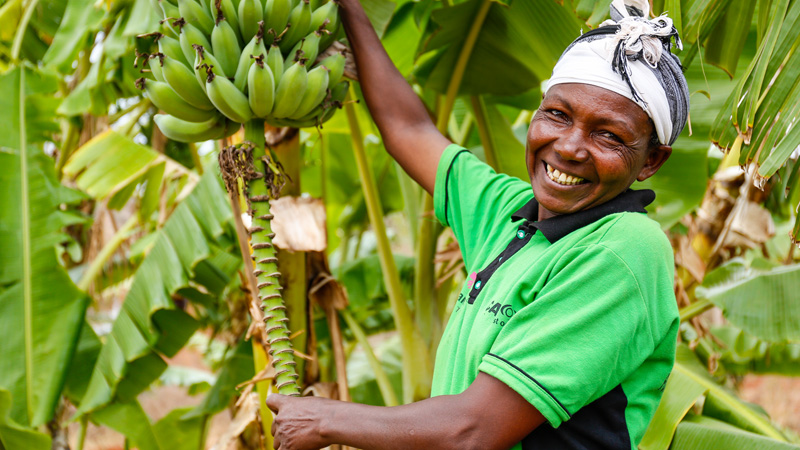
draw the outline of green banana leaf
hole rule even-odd
[[[80,329],[89,299],[75,286],[59,261],[57,246],[66,240],[61,231],[63,227],[85,221],[79,215],[61,210],[60,205],[74,204],[83,198],[80,194],[59,184],[54,173],[52,161],[34,145],[45,137],[44,118],[30,124],[27,120],[30,97],[45,91],[41,76],[37,76],[30,70],[16,68],[0,77],[0,91],[4,92],[0,101],[0,206],[0,282],[0,329],[4,330],[3,356],[0,360],[0,387],[9,391],[11,400],[10,417],[19,424],[36,427],[51,420],[65,380],[66,371],[78,340]]]
[[[182,417],[186,419],[197,418],[204,416],[211,416],[227,408],[232,400],[237,394],[236,386],[254,377],[254,366],[251,342],[242,340],[224,361],[215,382],[202,401],[198,406],[185,412]]]
[[[124,403],[113,403],[92,414],[92,418],[99,424],[114,430],[124,435],[132,445],[142,450],[193,450],[205,448],[203,444],[205,431],[206,417],[199,417],[185,418],[184,416],[192,408],[180,408],[173,410],[153,425],[140,404],[136,401]]]
[[[72,65],[79,52],[83,50],[87,43],[87,36],[93,35],[99,28],[106,14],[102,6],[93,0],[69,0],[58,30],[53,38],[53,43],[48,49],[44,56],[43,63],[50,68],[55,69],[64,74],[72,72]]]
[[[692,415],[682,422],[678,427],[671,450],[720,450],[743,449],[774,450],[798,450],[800,446],[767,438],[763,436],[745,431],[714,419],[703,416]]]
[[[11,394],[6,389],[0,389],[0,447],[6,449],[51,450],[51,439],[48,435],[29,428],[24,427],[14,421],[10,416],[10,410],[12,406],[12,401]]]
[[[205,448],[204,441],[207,417],[186,418],[185,415],[192,408],[179,408],[172,411],[154,424],[152,428],[161,449],[166,450],[193,450]]]
[[[685,344],[679,344],[676,354],[676,362],[667,384],[660,404],[639,446],[640,450],[662,450],[679,448],[676,441],[677,437],[676,430],[680,430],[690,408],[703,397],[703,414],[728,422],[727,426],[744,433],[752,432],[762,436],[766,436],[768,441],[786,441],[786,437],[763,414],[740,400],[736,395],[717,383],[691,350]],[[731,448],[757,448],[755,447],[727,447]]]
[[[733,0],[725,11],[718,24],[713,28],[706,44],[705,60],[710,63],[724,70],[729,76],[733,78],[750,29],[755,6],[757,2],[749,0]]]
[[[520,178],[525,181],[529,179],[525,162],[525,145],[517,139],[509,121],[498,109],[496,105],[488,103],[481,97],[473,97],[472,103],[473,107],[472,111],[481,137],[482,147],[474,150],[478,154],[483,153],[487,162],[494,167],[496,171]]]
[[[166,180],[186,178],[192,184],[197,181],[197,175],[186,170],[183,166],[149,147],[136,143],[126,136],[111,130],[107,130],[93,138],[73,153],[63,170],[64,174],[74,178],[78,187],[96,199],[109,199],[109,207],[119,209],[126,204],[138,185],[144,185],[138,212],[144,223],[156,209],[161,191]]]
[[[673,370],[668,380],[658,407],[639,445],[639,450],[664,450],[668,449],[673,438],[676,428],[692,406],[696,404],[708,391],[707,387],[696,382],[690,374],[683,370]]]
[[[706,281],[696,289],[696,297],[707,299],[722,309],[724,315],[730,323],[760,339],[772,342],[788,340],[800,340],[800,303],[795,301],[797,292],[800,292],[800,265],[778,266],[769,270],[761,271],[753,269],[736,271],[729,277],[715,277]]]
[[[724,326],[712,329],[712,333],[724,346],[718,361],[725,371],[732,374],[743,375],[751,373],[762,374],[774,374],[790,376],[800,376],[800,342],[767,342],[754,337],[744,331],[732,326]]]
[[[481,27],[473,50],[467,64],[459,91],[459,95],[516,95],[530,90],[549,77],[558,58],[570,42],[579,35],[583,24],[562,6],[551,0],[514,1],[510,7],[493,3]],[[433,13],[432,20],[440,26],[429,39],[424,48],[425,53],[416,74],[426,88],[431,88],[441,93],[446,91],[464,41],[469,33],[481,4],[486,0],[470,0],[463,3],[437,10]]]
[[[201,179],[188,197],[179,204],[158,234],[152,247],[134,276],[130,290],[100,352],[85,394],[79,404],[78,416],[96,411],[115,400],[124,403],[132,400],[165,370],[166,364],[162,357],[171,357],[180,349],[199,326],[198,322],[184,311],[175,308],[171,295],[192,282],[204,284],[204,280],[200,279],[197,269],[202,262],[215,254],[216,243],[224,233],[231,233],[231,211],[225,194],[215,171],[208,171]]]
[[[141,450],[168,450],[168,447],[160,447],[149,418],[138,401],[134,399],[124,402],[118,401],[107,405],[92,413],[92,420],[99,425],[107,427],[120,433],[126,437],[130,443]]]

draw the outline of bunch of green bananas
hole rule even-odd
[[[258,117],[275,126],[307,127],[320,125],[330,118],[345,98],[349,85],[343,78],[345,55],[336,53],[317,62],[317,57],[335,41],[339,26],[338,6],[330,0],[314,9],[310,0],[150,0],[164,14],[160,32],[155,33],[157,49],[150,55],[148,64],[152,78],[141,78],[137,83],[154,105],[165,113],[157,115],[154,120],[166,137],[174,140],[189,142],[223,138],[237,132],[239,125]]]

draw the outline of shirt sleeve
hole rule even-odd
[[[437,218],[443,225],[451,227],[460,246],[466,263],[470,263],[475,250],[493,231],[497,230],[500,222],[508,223],[511,215],[533,196],[530,184],[505,174],[498,174],[487,164],[462,147],[454,144],[446,148],[439,162],[434,189],[434,211]]]
[[[654,350],[653,336],[649,327],[647,308],[636,277],[623,260],[613,251],[597,243],[588,247],[571,249],[561,257],[551,277],[532,302],[513,315],[503,328],[488,354],[483,357],[478,370],[498,378],[525,398],[538,409],[553,427],[557,427],[584,406],[592,402],[624,381]]]

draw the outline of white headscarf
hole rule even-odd
[[[554,68],[552,76],[546,85],[545,92],[554,85],[565,83],[584,83],[604,88],[630,99],[643,108],[653,121],[660,143],[670,145],[675,141],[685,125],[689,108],[689,93],[678,58],[671,53],[671,39],[675,37],[678,48],[682,48],[678,34],[670,18],[664,15],[648,21],[650,9],[648,0],[613,0],[610,7],[611,19],[602,23],[600,27],[584,34],[574,41],[564,52]]]

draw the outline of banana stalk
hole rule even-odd
[[[280,187],[276,185],[276,178],[280,178],[278,166],[267,156],[265,149],[264,120],[254,119],[245,124],[245,139],[252,147],[253,166],[260,172],[251,177],[246,183],[247,193],[252,215],[251,239],[252,257],[254,261],[254,271],[258,284],[258,293],[264,313],[265,331],[272,364],[276,371],[275,381],[278,392],[285,395],[299,395],[299,388],[296,381],[298,377],[287,325],[288,320],[281,293],[281,275],[278,270],[276,250],[272,242],[274,235],[271,228],[272,215],[270,211],[269,199],[275,196]]]

